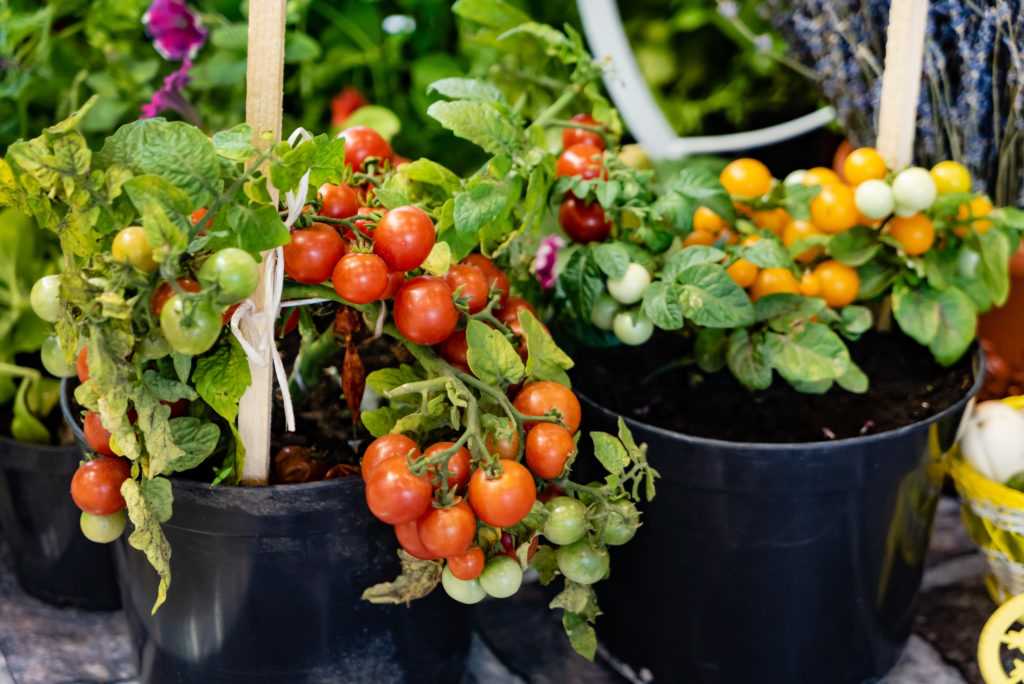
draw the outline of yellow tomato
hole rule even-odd
[[[754,223],[760,228],[768,230],[778,235],[780,235],[791,218],[786,210],[782,208],[758,211],[753,212],[751,217]]]
[[[702,230],[693,230],[683,241],[684,248],[695,245],[703,245],[710,246],[714,244],[716,240],[716,236],[710,232]]]
[[[706,207],[702,206],[697,208],[693,216],[693,226],[694,230],[699,230],[711,233],[716,233],[727,225],[725,221],[717,214]]]
[[[794,220],[787,225],[783,234],[783,243],[787,248],[798,242],[805,239],[822,234],[813,224],[807,221],[799,220]],[[807,249],[795,258],[802,263],[810,263],[823,253],[822,246],[816,246]]]
[[[759,271],[751,291],[751,299],[756,300],[767,295],[781,293],[800,294],[800,285],[791,271],[784,268],[766,268]]]
[[[933,223],[924,213],[917,213],[907,217],[894,217],[888,224],[889,233],[899,242],[904,252],[912,256],[922,255],[929,250],[935,241],[935,232]]]
[[[847,183],[855,186],[867,180],[882,179],[886,176],[886,166],[883,159],[876,149],[869,147],[864,147],[853,150],[845,160],[843,166],[843,174]]]
[[[835,184],[841,184],[842,180],[837,173],[832,170],[825,167],[813,167],[807,171],[803,178],[802,185],[809,186],[825,186]]]
[[[754,284],[759,272],[759,267],[746,259],[740,258],[726,269],[727,272],[734,282],[742,288],[746,288]]]
[[[979,195],[971,200],[968,205],[960,205],[957,218],[961,221],[972,219],[969,225],[971,229],[980,234],[987,232],[992,226],[991,220],[980,218],[989,215],[993,208],[991,201],[986,195]],[[955,234],[961,237],[966,237],[968,230],[962,226],[954,230]]]
[[[835,308],[840,308],[850,304],[855,301],[858,294],[860,282],[858,273],[854,268],[835,260],[829,260],[817,266],[814,271],[820,287],[820,294],[829,306]]]
[[[856,207],[854,193],[848,186],[841,184],[822,185],[821,192],[811,201],[811,211],[812,221],[816,227],[827,233],[838,233],[843,232],[857,225],[859,214]]]
[[[937,163],[931,170],[930,174],[940,195],[945,194],[969,192],[971,185],[971,176],[966,167],[955,161],[948,160]]]
[[[139,226],[130,226],[121,230],[115,237],[112,244],[112,255],[114,260],[123,263],[127,263],[144,272],[151,273],[157,269],[158,265],[153,258],[153,251],[143,228]]]
[[[808,270],[803,275],[800,282],[800,293],[809,297],[815,297],[819,295],[821,291],[820,279],[812,271]]]
[[[765,194],[771,190],[773,179],[769,169],[760,161],[749,158],[741,158],[730,162],[720,174],[720,182],[731,195],[741,197],[758,197]]]

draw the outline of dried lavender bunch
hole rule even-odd
[[[998,205],[1024,204],[1024,0],[977,0],[973,2],[933,0],[930,10],[916,138],[915,153],[918,163],[927,164],[951,158],[967,165],[980,188],[988,191]],[[872,144],[875,139],[889,2],[885,0],[768,0],[769,15],[800,63],[814,69],[823,94],[832,103],[853,144]]]

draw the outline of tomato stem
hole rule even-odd
[[[581,123],[569,120],[561,119],[553,119],[548,121],[546,125],[561,128],[570,128],[583,130],[595,133],[601,136],[605,143],[607,148],[613,147],[615,142],[604,127]]]

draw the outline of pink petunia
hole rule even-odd
[[[208,34],[198,14],[186,4],[185,0],[154,0],[141,19],[157,51],[166,59],[175,61],[192,59],[204,44]]]
[[[557,279],[556,266],[558,253],[567,243],[560,235],[549,235],[543,239],[535,254],[534,269],[538,281],[545,290],[553,287]]]

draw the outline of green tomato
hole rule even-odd
[[[221,315],[207,299],[194,299],[188,303],[181,295],[174,295],[165,304],[160,316],[161,329],[172,350],[181,354],[194,355],[201,354],[210,349],[219,337],[222,325]]]
[[[259,279],[259,264],[249,253],[239,248],[229,247],[220,250],[207,259],[198,272],[198,278],[204,287],[215,287],[217,291],[217,303],[227,305],[234,304],[250,296],[257,287]]]
[[[611,330],[613,319],[619,308],[619,303],[606,293],[602,293],[596,301],[591,312],[591,321],[593,325],[602,330]]]
[[[80,515],[80,527],[84,536],[91,541],[103,544],[112,542],[119,538],[126,528],[127,518],[125,510],[108,515],[95,515],[85,512]]]
[[[649,340],[653,333],[654,327],[652,322],[639,309],[629,311],[623,311],[615,315],[613,322],[613,331],[616,337],[624,344],[634,346],[642,345]]]
[[[58,338],[54,334],[45,338],[41,346],[40,353],[42,364],[46,371],[52,375],[61,378],[76,376],[76,369],[74,363],[69,363],[60,345]]]
[[[855,193],[855,203],[859,212],[868,218],[875,220],[882,219],[892,213],[895,205],[892,189],[884,180],[872,179],[863,182],[857,186]]]
[[[112,244],[112,256],[115,261],[129,264],[145,273],[152,273],[159,267],[153,256],[153,250],[144,229],[139,226],[130,226],[121,230],[115,237]]]
[[[650,158],[642,146],[637,144],[628,144],[622,146],[619,152],[619,159],[626,165],[634,169],[642,170],[654,168]]]
[[[587,528],[586,514],[587,510],[586,505],[574,498],[563,496],[559,496],[550,500],[546,505],[548,516],[543,529],[543,535],[553,543],[559,545],[568,545],[582,538]]]
[[[60,295],[60,275],[48,275],[42,277],[34,283],[30,293],[30,303],[33,310],[38,317],[44,321],[52,323],[57,321],[61,310]]]
[[[520,588],[523,577],[523,572],[519,562],[507,556],[497,556],[488,561],[479,578],[480,585],[487,594],[496,598],[506,598],[515,594]]]
[[[909,212],[910,214],[927,209],[933,204],[937,195],[937,189],[933,178],[927,170],[919,167],[912,167],[902,171],[894,177],[892,184],[892,190],[895,206],[902,212]]]
[[[556,553],[556,558],[559,569],[566,578],[577,583],[587,585],[593,584],[602,579],[608,574],[610,562],[608,551],[603,546],[594,548],[588,539],[584,538],[570,545],[560,547]]]
[[[651,282],[651,275],[643,266],[633,261],[627,268],[626,272],[619,278],[609,278],[607,282],[607,290],[613,298],[622,304],[629,305],[640,301]]]
[[[451,572],[447,565],[442,572],[442,585],[447,594],[453,599],[464,604],[470,605],[481,602],[487,595],[483,589],[478,579],[468,580],[463,580],[456,578]]]
[[[618,546],[626,544],[633,538],[640,524],[640,515],[635,505],[627,499],[620,499],[609,504],[606,510],[605,526],[602,536],[602,541],[609,546]]]

